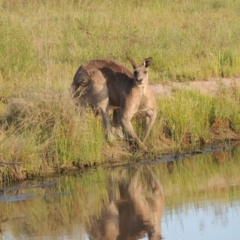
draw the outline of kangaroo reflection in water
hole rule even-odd
[[[118,185],[118,188],[112,184],[111,189],[109,192],[109,198],[110,202],[102,207],[101,213],[99,217],[94,216],[90,219],[88,227],[87,227],[90,240],[100,239],[103,240],[114,240],[141,239],[147,234],[149,240],[162,239],[161,226],[161,221],[164,205],[164,196],[162,184],[150,168],[148,166],[140,170],[136,170],[131,179],[127,181],[126,171],[122,172]],[[117,188],[119,191],[120,199],[116,199],[116,194]]]

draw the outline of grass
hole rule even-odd
[[[239,123],[240,115],[239,98],[240,96],[238,91],[234,88],[222,89],[220,85],[217,94],[213,96],[203,94],[196,90],[176,90],[173,97],[160,97],[157,99],[158,109],[158,115],[154,129],[150,136],[149,143],[156,152],[161,148],[166,148],[165,143],[167,138],[172,149],[180,150],[184,150],[184,146],[188,148],[190,143],[192,149],[201,147],[202,144],[209,143],[215,140],[234,139],[238,133],[239,134],[240,127]]]
[[[191,133],[191,138],[198,137],[204,137],[208,135],[208,130],[210,126],[211,120],[214,116],[211,116],[213,107],[213,99],[210,97],[201,95],[197,92],[192,91],[177,91],[173,99],[159,99],[159,104],[161,115],[165,116],[168,126],[171,131],[171,135],[173,139],[180,143],[183,141],[187,134]]]
[[[103,161],[101,153],[103,147],[106,143],[104,137],[101,126],[101,121],[96,119],[94,115],[90,112],[84,112],[80,109],[77,109],[69,99],[61,99],[61,95],[56,95],[49,99],[46,95],[41,98],[33,99],[32,97],[29,104],[27,97],[21,102],[18,98],[7,107],[1,119],[5,130],[2,131],[0,142],[1,153],[0,157],[3,162],[23,162],[23,170],[34,173],[45,172],[53,169],[58,170],[62,167],[70,166],[73,161],[80,162],[90,165]]]
[[[238,43],[240,35],[239,18],[240,3],[234,0],[184,1],[133,1],[129,2],[118,0],[112,2],[106,1],[46,1],[0,0],[0,96],[19,99],[20,103],[16,101],[8,105],[0,104],[1,129],[0,138],[0,160],[9,162],[18,161],[23,162],[23,169],[35,172],[71,165],[72,161],[94,164],[105,161],[102,152],[106,145],[101,128],[101,122],[95,119],[92,113],[84,114],[72,105],[68,96],[68,90],[75,72],[81,63],[97,57],[111,57],[123,62],[129,67],[126,54],[140,62],[146,57],[152,56],[154,60],[150,74],[151,82],[185,81],[203,79],[229,77],[238,77],[240,72],[240,47]],[[200,143],[210,138],[210,129],[217,121],[239,134],[239,91],[232,88],[226,91],[219,86],[219,94],[215,97],[207,97],[197,92],[177,91],[174,98],[168,99],[162,98],[158,100],[158,119],[148,143],[154,154],[158,154],[166,147],[162,143],[165,138],[170,139],[170,147],[180,149],[187,138],[194,147],[199,147]],[[139,133],[143,132],[140,126]]]
[[[8,78],[20,81],[23,76],[25,82],[40,79],[42,83],[47,84],[55,80],[69,81],[80,63],[99,56],[111,57],[126,62],[126,55],[130,55],[140,61],[145,57],[150,56],[154,57],[152,80],[157,81],[206,79],[210,77],[222,76],[226,77],[239,76],[240,68],[240,48],[238,43],[240,34],[240,29],[238,25],[240,4],[235,0],[222,1],[218,0],[200,1],[163,1],[159,2],[153,1],[132,1],[128,3],[121,1],[114,1],[110,5],[108,1],[99,1],[94,3],[90,1],[81,2],[75,1],[60,1],[56,2],[48,1],[40,1],[28,2],[22,1],[10,2],[1,0],[1,52],[0,59],[3,78]]]
[[[103,152],[107,145],[102,128],[101,119],[94,116],[90,109],[86,111],[76,108],[67,95],[47,93],[41,95],[34,92],[20,98],[12,99],[12,102],[5,106],[3,113],[1,115],[2,128],[0,142],[1,155],[0,156],[1,160],[5,162],[23,162],[23,170],[35,174],[55,169],[58,171],[62,168],[69,167],[74,162],[81,166],[86,164],[91,166],[105,161]],[[150,156],[154,157],[159,155],[165,151],[185,151],[186,147],[193,150],[201,148],[202,144],[216,140],[232,139],[240,130],[239,120],[240,106],[239,102],[240,94],[233,89],[221,89],[220,86],[218,93],[214,96],[205,95],[197,91],[181,90],[176,90],[173,98],[158,98],[158,114],[154,129],[151,133],[147,143],[151,150]],[[140,137],[143,133],[142,122],[135,122],[134,125]],[[129,156],[130,160],[141,156],[137,153]],[[113,150],[112,154],[114,159],[115,154]],[[169,146],[163,145],[168,142]]]

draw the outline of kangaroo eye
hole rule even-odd
[[[134,71],[134,75],[137,75],[137,71]]]
[[[147,74],[147,71],[145,69],[144,74]]]

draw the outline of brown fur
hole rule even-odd
[[[115,130],[119,137],[123,138],[122,127],[130,139],[134,141],[141,148],[145,150],[145,142],[156,118],[156,104],[154,96],[148,82],[148,68],[152,61],[152,59],[148,58],[144,60],[143,64],[137,65],[132,59],[128,58],[133,67],[134,73],[129,70],[122,64],[114,60],[106,59],[98,59],[92,60],[80,66],[75,75],[71,87],[74,98],[79,98],[79,103],[82,105],[89,104],[97,113],[101,114],[103,121],[103,125],[107,136],[110,142],[114,139],[109,118],[109,107],[113,109],[113,121]],[[131,120],[135,114],[141,112],[146,114],[146,128],[145,135],[142,142],[137,136],[131,124]]]

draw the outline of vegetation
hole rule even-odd
[[[1,0],[0,4],[1,18],[1,29],[0,33],[1,41],[0,66],[2,78],[17,82],[18,86],[27,85],[32,82],[41,82],[41,86],[49,87],[53,85],[68,86],[74,72],[80,63],[99,56],[111,57],[127,63],[126,54],[139,60],[151,55],[154,59],[152,81],[159,81],[177,79],[181,80],[206,79],[210,77],[226,77],[239,76],[240,68],[240,48],[238,43],[240,35],[239,18],[240,2],[233,0],[184,1],[180,0],[160,1],[135,1],[128,2],[120,0],[110,1],[79,1],[71,0],[47,1]]]
[[[111,1],[82,1],[70,0],[48,1],[0,0],[0,98],[9,104],[0,103],[0,162],[11,163],[22,162],[22,172],[34,174],[71,165],[73,161],[90,166],[105,160],[103,153],[108,148],[101,129],[101,122],[95,118],[91,112],[84,113],[71,102],[68,91],[75,71],[81,63],[96,57],[110,57],[126,63],[130,67],[126,60],[126,54],[139,61],[145,57],[152,56],[154,61],[150,74],[151,81],[161,83],[177,80],[182,81],[227,77],[238,77],[240,72],[240,45],[238,44],[240,35],[239,19],[240,3],[234,0],[183,1],[179,0],[162,1],[132,1],[128,2],[120,0]],[[176,91],[174,98],[158,98],[158,118],[148,142],[151,153],[155,155],[171,148],[181,150],[187,142],[197,148],[203,143],[208,143],[214,134],[222,138],[232,139],[240,131],[239,119],[240,107],[239,100],[239,90],[233,87],[227,90],[220,87],[218,95],[210,97],[191,91]],[[15,172],[4,165],[0,170],[11,179],[17,178]],[[137,152],[133,157],[139,157]],[[138,130],[141,134],[141,125]]]
[[[197,91],[181,90],[176,91],[173,98],[166,98],[162,97],[158,99],[158,107],[159,111],[158,122],[163,124],[156,124],[154,132],[163,133],[160,137],[160,141],[165,137],[170,138],[171,140],[172,147],[181,149],[185,145],[191,144],[192,148],[201,146],[201,145],[215,140],[236,139],[240,129],[239,121],[240,117],[240,107],[239,109],[240,96],[239,92],[234,88],[219,90],[215,96],[204,95]]]

